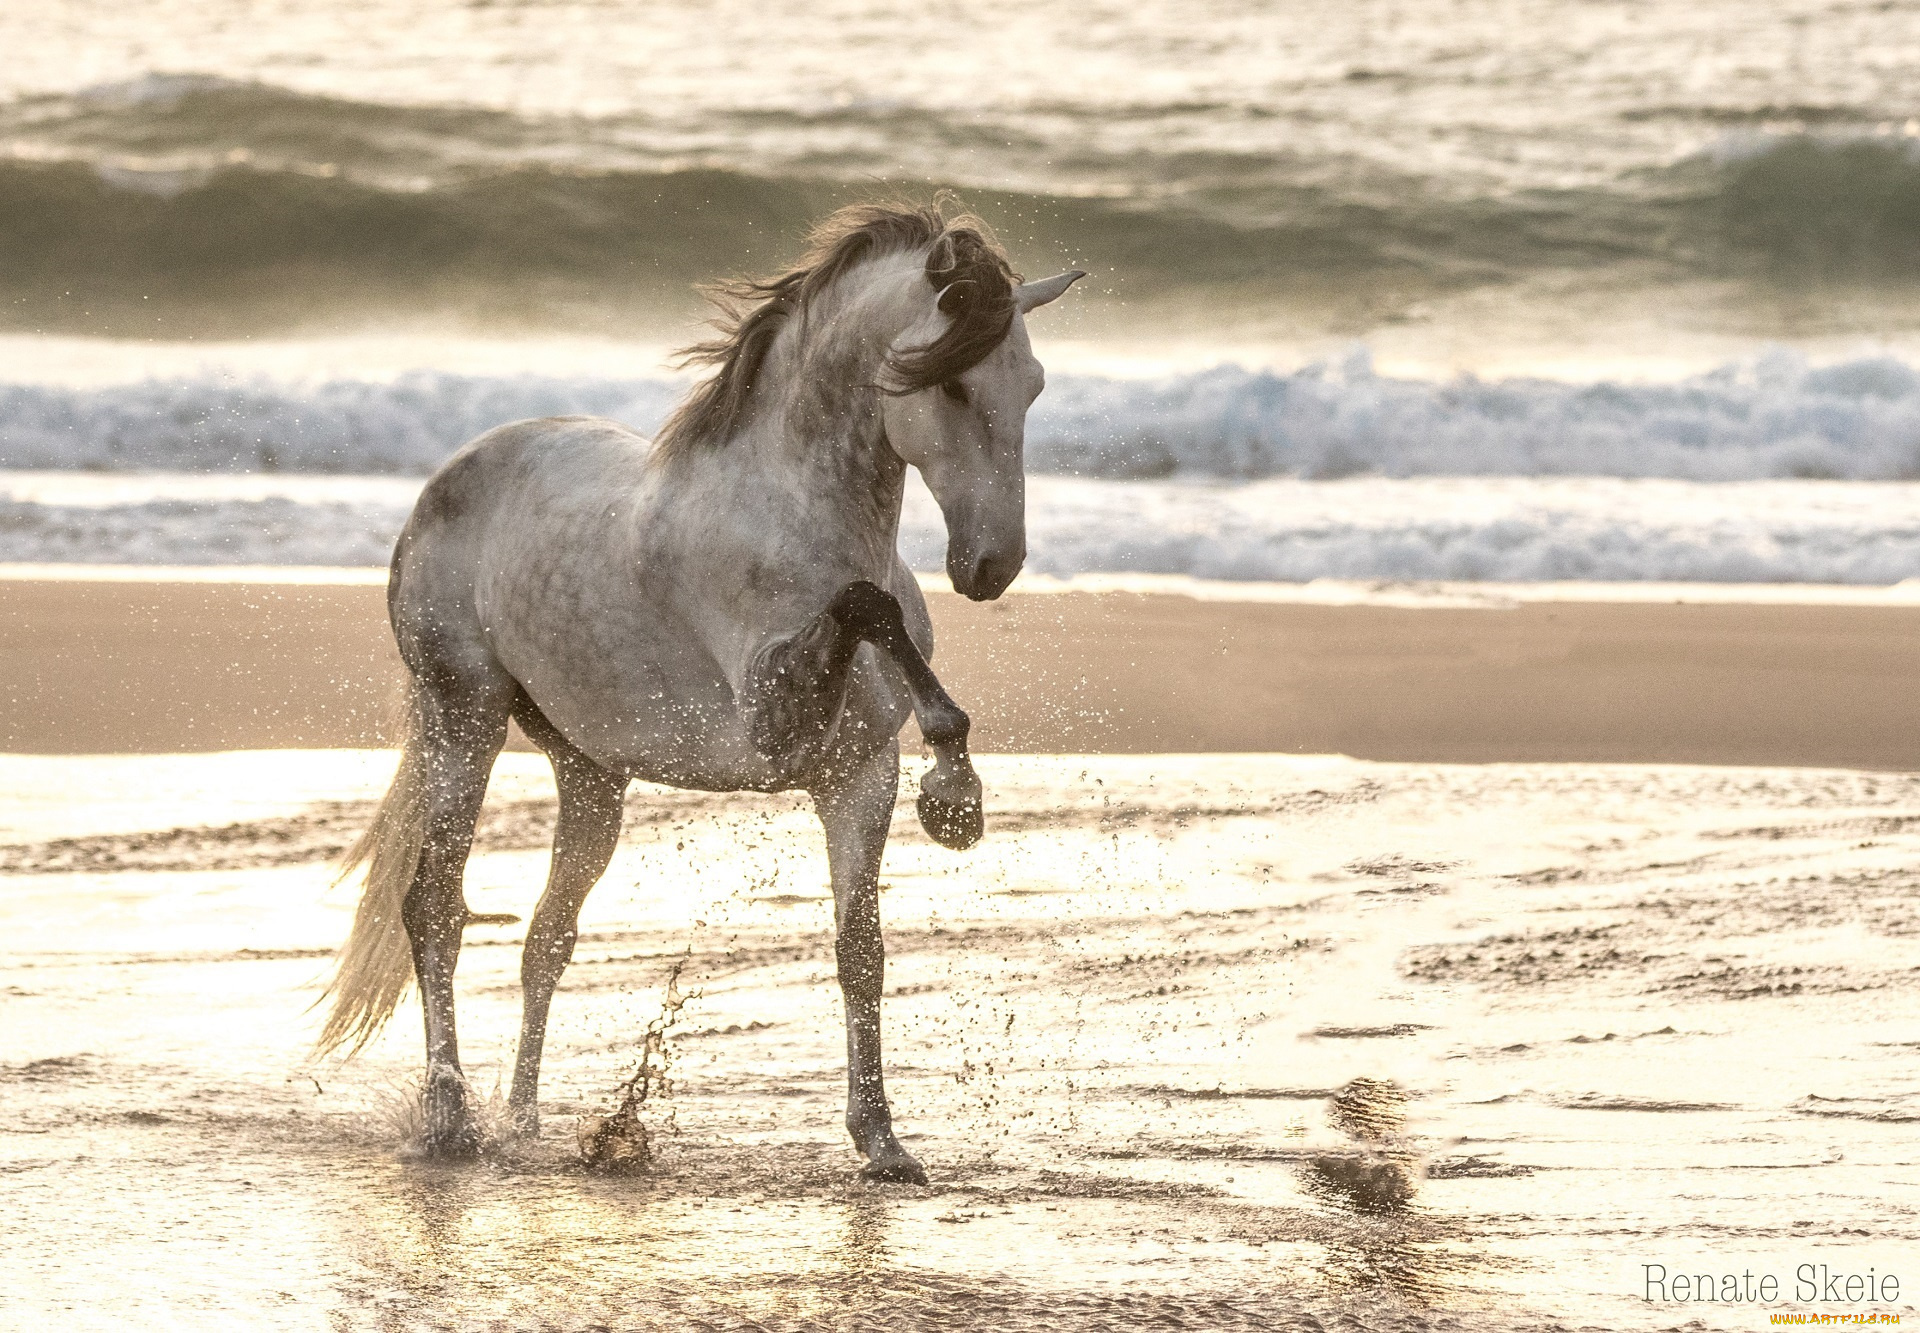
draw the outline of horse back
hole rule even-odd
[[[425,484],[396,545],[389,577],[389,612],[402,658],[416,676],[450,669],[466,675],[482,674],[491,652],[486,601],[514,560],[540,559],[539,548],[573,552],[576,559],[603,545],[604,533],[585,531],[596,527],[595,498],[644,467],[648,446],[644,438],[617,423],[588,417],[555,417],[509,423],[482,434],[452,456]]]

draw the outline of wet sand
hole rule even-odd
[[[1920,776],[1843,771],[1559,764],[1452,766],[1265,755],[986,757],[990,837],[965,856],[933,847],[902,817],[885,867],[890,1091],[904,1139],[930,1166],[931,1187],[862,1186],[840,1124],[842,1046],[822,854],[809,819],[791,799],[636,791],[624,847],[585,912],[583,942],[555,1007],[539,1144],[465,1167],[405,1160],[417,1008],[353,1064],[308,1064],[315,983],[352,907],[323,864],[364,817],[393,761],[378,752],[282,752],[138,757],[10,757],[0,763],[0,964],[8,1020],[0,1037],[0,1307],[20,1327],[445,1328],[1761,1328],[1773,1311],[1916,1314],[1920,1163],[1920,933],[1913,913]],[[609,1109],[676,958],[696,995],[669,1036],[675,1088],[648,1108],[659,1160],[632,1178],[588,1173],[575,1162],[576,1117]],[[476,911],[526,913],[541,882],[552,789],[532,755],[503,758],[468,885]],[[1803,1262],[1900,1276],[1904,1297],[1890,1303],[1647,1304],[1643,1267],[1792,1276]],[[461,968],[462,1034],[472,1082],[491,1090],[512,1052],[519,927],[474,928]]]
[[[1022,580],[1035,588],[982,607],[936,589],[929,594],[940,640],[934,665],[975,719],[976,748],[1006,752],[1297,752],[1430,762],[1608,761],[1920,768],[1920,589],[1563,587],[1242,589],[1168,580],[1047,592],[1045,581]],[[382,572],[372,571],[86,571],[62,579],[14,566],[0,582],[0,753],[165,752],[379,744],[398,668],[385,618]]]

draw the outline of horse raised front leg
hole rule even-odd
[[[475,699],[446,699],[424,690],[420,698],[426,813],[421,854],[401,908],[423,1001],[427,1061],[424,1150],[431,1156],[471,1156],[481,1147],[458,1057],[453,978],[468,914],[462,887],[463,874],[492,766],[506,736],[507,712]]]
[[[531,1138],[539,1133],[538,1084],[548,1014],[555,986],[571,959],[577,940],[578,915],[584,900],[604,872],[618,843],[627,779],[594,764],[529,707],[516,712],[524,731],[547,753],[553,764],[560,801],[548,884],[534,912],[522,953],[523,1022],[509,1099],[514,1133]]]
[[[880,1036],[880,1003],[884,979],[884,951],[879,918],[879,871],[897,790],[899,757],[897,743],[890,743],[851,775],[810,792],[826,833],[836,917],[836,962],[845,1011],[848,1058],[847,1126],[859,1151],[869,1160],[861,1173],[867,1179],[925,1184],[928,1178],[920,1162],[902,1147],[894,1133],[884,1086]]]
[[[860,641],[871,642],[895,661],[905,677],[920,731],[935,753],[935,767],[923,778],[916,808],[924,828],[938,843],[960,851],[978,842],[984,827],[982,788],[966,745],[971,722],[943,687],[908,634],[897,599],[870,581],[855,581],[842,590],[825,611],[798,634],[769,646],[750,675],[747,696],[756,748],[796,776],[810,772],[825,748],[845,701],[849,667]]]
[[[906,630],[898,600],[874,584],[862,581],[848,585],[834,602],[834,614],[895,660],[905,676],[920,731],[935,753],[935,767],[923,777],[916,809],[923,827],[936,842],[956,850],[964,850],[979,841],[984,829],[982,785],[972,765],[967,743],[971,719],[946,692]]]

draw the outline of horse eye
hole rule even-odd
[[[947,380],[940,385],[942,391],[946,397],[955,402],[963,404],[969,402],[969,394],[966,386],[957,380]]]

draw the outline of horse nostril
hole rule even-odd
[[[989,554],[978,557],[974,565],[971,586],[976,595],[992,597],[1003,591],[1018,571],[1019,562],[1000,555]]]
[[[1024,552],[1010,554],[1004,552],[967,555],[950,554],[948,568],[955,590],[976,601],[990,600],[999,596],[1017,575],[1024,561]]]

